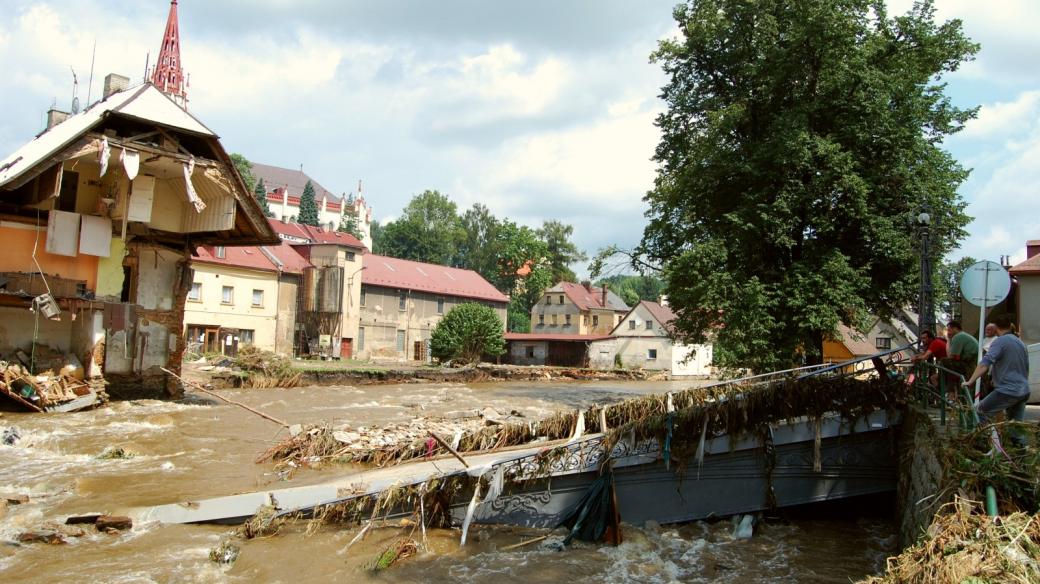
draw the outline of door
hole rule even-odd
[[[221,348],[219,336],[219,328],[207,328],[205,332],[205,352],[210,353],[217,353],[221,352]]]
[[[352,338],[341,338],[340,357],[343,359],[350,359],[352,356]]]
[[[426,347],[425,343],[421,340],[415,340],[413,346],[413,357],[415,361],[425,361],[426,357]]]

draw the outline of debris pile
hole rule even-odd
[[[284,356],[249,345],[239,349],[237,355],[233,361],[234,366],[247,374],[247,386],[257,388],[270,388],[274,387],[287,388],[298,386],[303,372],[293,369],[291,360]]]
[[[84,379],[83,366],[74,355],[63,355],[38,345],[34,356],[30,357],[20,350],[15,353],[16,360],[0,360],[0,393],[32,411],[74,411],[95,406],[107,402],[107,395],[104,390],[105,382],[101,379]],[[35,374],[30,371],[28,364],[34,365]]]

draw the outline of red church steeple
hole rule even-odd
[[[177,0],[171,0],[171,4],[163,40],[151,81],[155,86],[170,96],[184,108],[187,104],[187,85],[181,65],[177,9]]]

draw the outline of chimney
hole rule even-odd
[[[1040,240],[1030,240],[1026,242],[1026,259],[1029,259],[1039,254],[1040,254]]]
[[[607,307],[607,292],[608,288],[606,284],[602,284],[602,305],[604,308]]]
[[[113,94],[125,90],[129,85],[130,80],[128,77],[113,73],[105,76],[103,88],[103,99],[106,99]]]
[[[67,112],[62,111],[53,106],[47,112],[47,128],[48,130],[65,121],[71,115]]]

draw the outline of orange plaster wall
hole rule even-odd
[[[844,344],[839,342],[826,340],[823,343],[823,358],[824,362],[837,362],[849,360],[855,357]]]
[[[81,254],[76,257],[49,254],[45,251],[47,231],[6,227],[0,227],[0,272],[34,272],[38,270],[32,260],[33,248],[38,234],[39,239],[36,253],[37,261],[45,274],[76,280],[85,280],[90,291],[96,290],[99,257]]]

